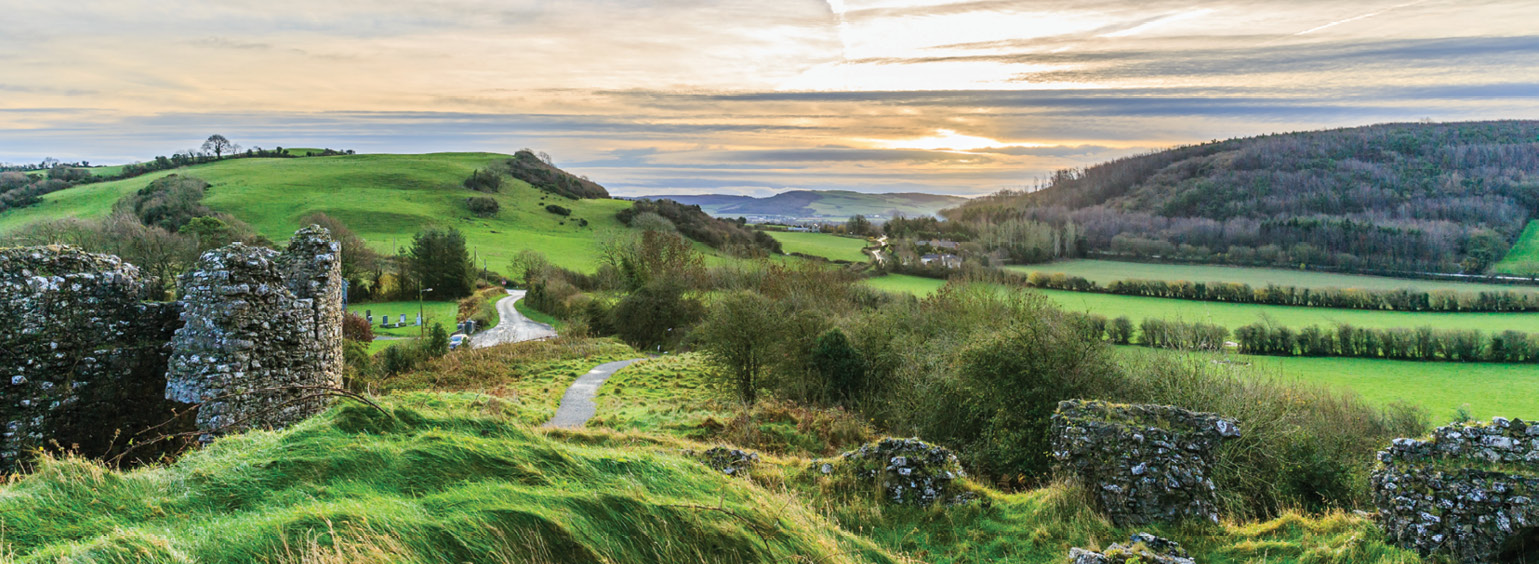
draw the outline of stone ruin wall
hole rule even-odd
[[[339,386],[342,366],[340,324],[342,311],[339,249],[323,228],[311,227],[297,233],[285,253],[236,245],[206,253],[181,282],[183,300],[173,303],[151,302],[154,285],[137,268],[113,256],[87,253],[65,246],[0,249],[0,426],[0,470],[11,471],[38,449],[73,450],[89,456],[106,456],[123,448],[139,432],[154,428],[154,436],[196,429],[213,432],[248,426],[282,426],[322,410],[326,401],[294,386]],[[204,401],[194,422],[175,418],[176,411]]]
[[[1194,519],[1217,522],[1216,491],[1208,475],[1213,453],[1223,440],[1241,436],[1235,421],[1214,414],[1193,412],[1173,407],[1149,405],[1120,405],[1097,401],[1072,400],[1061,402],[1052,419],[1054,469],[1060,475],[1076,477],[1092,491],[1100,509],[1117,525],[1126,526]]]
[[[203,254],[197,266],[179,280],[183,298],[182,325],[171,342],[173,348],[165,397],[186,404],[202,404],[196,417],[199,429],[212,432],[255,427],[278,427],[323,410],[327,399],[316,387],[341,386],[342,362],[340,326],[343,315],[339,249],[324,230],[313,226],[297,233],[284,253],[237,244]]]
[[[1539,554],[1539,463],[1539,423],[1497,418],[1490,422],[1451,425],[1438,428],[1427,440],[1399,439],[1378,455],[1380,466],[1372,475],[1373,495],[1381,527],[1396,544],[1429,556],[1440,554],[1464,563],[1533,561]]]
[[[103,454],[128,442],[128,436],[117,436],[118,429],[144,429],[173,418],[173,407],[164,398],[169,341],[178,324],[177,304],[145,302],[155,292],[138,268],[112,256],[89,254],[66,246],[0,249],[0,425],[0,469],[9,470],[36,448],[77,448],[82,452]]]

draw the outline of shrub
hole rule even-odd
[[[674,343],[681,339],[688,328],[700,319],[703,313],[701,304],[696,300],[683,297],[683,290],[678,285],[666,282],[647,285],[625,297],[615,307],[612,315],[614,328],[619,336],[628,343],[640,349],[648,349]]]
[[[500,204],[496,199],[489,197],[479,196],[477,197],[471,197],[466,200],[467,209],[479,217],[491,217],[496,215],[500,210]]]
[[[492,168],[486,169],[479,169],[473,172],[471,176],[466,179],[463,184],[465,188],[476,191],[483,192],[500,192],[503,186],[503,181],[502,174]]]
[[[343,317],[342,334],[345,340],[362,343],[368,343],[373,341],[375,337],[372,326],[367,319],[352,312],[346,312]]]
[[[864,361],[857,350],[853,348],[846,334],[837,328],[826,331],[818,337],[813,346],[811,356],[814,368],[823,378],[829,395],[838,402],[847,404],[861,396],[866,386]]]
[[[570,216],[573,211],[568,208],[554,204],[549,204],[545,206],[547,212],[562,216]]]

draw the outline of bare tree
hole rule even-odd
[[[223,136],[218,134],[214,134],[209,137],[202,146],[202,150],[206,152],[211,152],[215,154],[217,158],[222,158],[223,153],[230,152],[232,153],[239,148]]]

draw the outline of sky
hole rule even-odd
[[[619,195],[710,193],[762,195],[796,188],[975,195],[1033,186],[1055,171],[1186,143],[1270,133],[1418,120],[1539,119],[1539,5],[1535,0],[1212,0],[775,0],[304,0],[126,0],[80,1],[0,0],[0,162],[36,162],[46,157],[115,165],[196,147],[215,132],[247,147],[327,147],[377,153],[547,151],[561,167],[589,176]]]

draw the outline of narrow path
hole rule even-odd
[[[564,428],[580,428],[597,413],[593,399],[597,391],[607,379],[619,370],[642,359],[638,358],[607,363],[598,366],[578,378],[568,389],[563,397],[555,414],[544,426]]]
[[[500,318],[498,325],[472,337],[470,345],[474,348],[483,348],[503,344],[556,337],[556,331],[549,325],[532,321],[517,311],[513,304],[525,296],[526,290],[508,290],[508,297],[499,300],[496,305]]]

